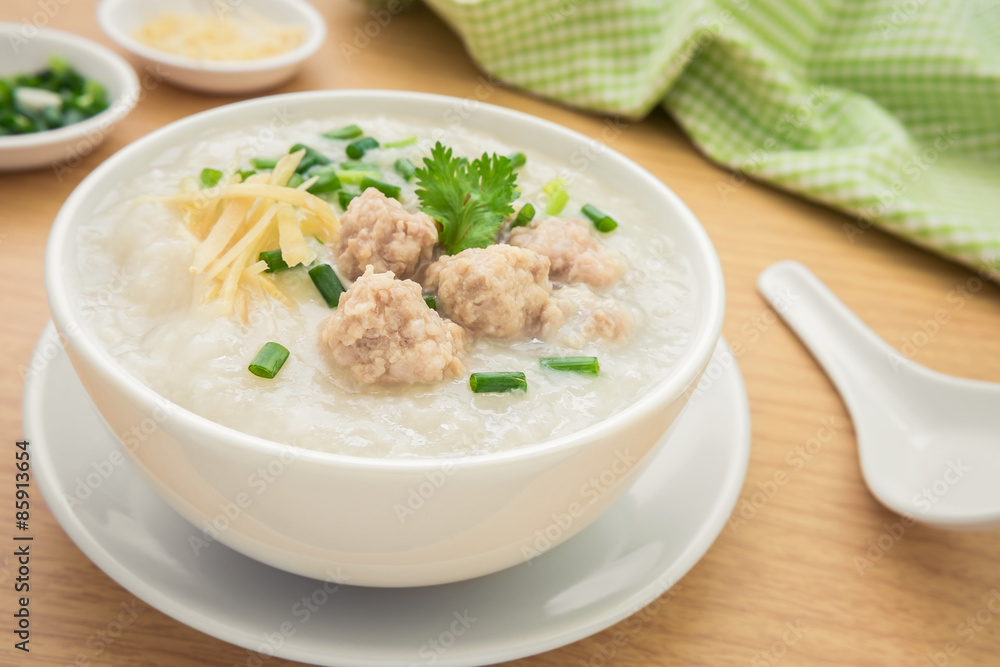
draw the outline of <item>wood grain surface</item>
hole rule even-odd
[[[839,396],[815,363],[754,290],[757,273],[773,262],[791,257],[807,264],[882,337],[931,369],[1000,382],[1000,289],[979,282],[970,271],[872,229],[849,239],[850,218],[733,175],[708,163],[662,111],[639,122],[631,122],[610,144],[655,174],[678,193],[705,225],[721,257],[729,297],[724,333],[739,349],[753,417],[752,458],[738,511],[707,554],[675,590],[632,623],[623,623],[567,647],[512,663],[521,667],[697,665],[914,665],[1000,665],[1000,620],[989,607],[1000,608],[1000,533],[950,533],[919,526],[893,527],[901,519],[879,505],[867,491],[859,470],[854,432]],[[246,651],[184,626],[138,600],[141,614],[104,648],[96,639],[134,598],[100,571],[70,542],[36,493],[32,494],[31,653],[16,651],[12,632],[17,562],[7,546],[0,553],[0,665],[156,665],[218,667],[245,663]],[[0,270],[5,279],[0,334],[0,430],[0,543],[13,537],[14,444],[21,436],[22,367],[49,316],[43,285],[43,253],[48,229],[62,202],[87,173],[124,145],[178,118],[239,99],[207,96],[157,85],[107,141],[60,182],[51,170],[0,175]],[[362,47],[354,39],[373,18],[361,3],[316,0],[331,29],[326,44],[297,78],[276,92],[317,89],[380,88],[436,92],[464,98],[474,97],[481,73],[466,54],[459,39],[433,14],[421,6],[396,16]],[[95,0],[3,0],[0,21],[40,22],[111,45],[95,25]],[[510,89],[496,88],[486,101],[541,116],[593,137],[600,137],[606,119],[560,107]],[[830,423],[834,434],[806,460],[796,453]],[[932,335],[921,335],[921,325],[942,311],[947,319]],[[769,498],[757,494],[777,475],[783,482]],[[359,47],[348,62],[343,46]],[[294,664],[269,658],[267,666]]]

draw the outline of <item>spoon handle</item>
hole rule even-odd
[[[843,394],[853,389],[863,394],[871,390],[873,384],[882,384],[887,375],[886,371],[894,370],[906,359],[879,337],[849,309],[804,265],[795,261],[781,261],[765,269],[758,278],[758,289],[805,345]]]

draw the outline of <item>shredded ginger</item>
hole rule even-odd
[[[240,18],[182,13],[168,13],[160,15],[143,25],[135,34],[136,39],[149,46],[164,52],[200,60],[223,61],[244,61],[272,57],[292,50],[304,42],[306,32],[303,27],[278,25],[259,15],[242,12]]]
[[[279,248],[288,267],[307,265],[316,259],[316,255],[306,242],[306,236],[313,236],[321,243],[327,243],[339,230],[339,222],[328,203],[306,191],[313,179],[308,180],[296,188],[287,187],[287,182],[306,152],[299,151],[282,158],[271,174],[252,174],[244,184],[236,173],[225,174],[216,188],[200,189],[191,181],[182,185],[182,193],[151,199],[175,204],[180,207],[186,227],[194,239],[196,247],[190,270],[196,277],[195,305],[218,303],[226,315],[236,312],[245,324],[248,319],[248,309],[251,298],[266,296],[293,306],[265,271],[268,265],[258,259],[261,252]]]

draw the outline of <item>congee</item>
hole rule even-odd
[[[697,293],[688,262],[676,253],[665,225],[578,167],[477,132],[382,117],[332,118],[299,121],[279,130],[251,127],[207,134],[200,141],[172,148],[124,183],[80,229],[78,264],[83,314],[114,359],[160,395],[205,418],[262,438],[320,451],[368,457],[437,457],[495,452],[571,434],[619,412],[667,375],[690,341]]]

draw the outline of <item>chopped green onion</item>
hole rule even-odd
[[[469,384],[472,391],[476,393],[485,393],[502,392],[514,390],[527,390],[527,385],[525,374],[521,372],[482,372],[470,374]]]
[[[71,125],[86,119],[88,117],[81,111],[74,108],[69,108],[64,111],[61,122],[62,126],[66,126]]]
[[[383,146],[386,148],[396,148],[403,147],[415,144],[417,141],[417,137],[414,135],[402,139],[384,143]]]
[[[289,351],[280,344],[273,342],[268,342],[259,351],[247,369],[252,373],[260,378],[273,379],[282,367],[289,355]]]
[[[360,186],[363,191],[368,188],[372,187],[378,190],[388,197],[398,199],[401,193],[401,189],[400,187],[385,183],[366,176],[361,181]]]
[[[423,298],[428,307],[436,311],[437,307],[436,296],[431,294],[424,294]]]
[[[202,187],[214,187],[218,184],[224,174],[219,170],[209,168],[205,168],[201,172],[199,177]]]
[[[540,364],[544,367],[560,371],[569,371],[583,374],[598,375],[600,370],[597,357],[575,356],[569,356],[567,357],[556,357],[540,358]]]
[[[268,267],[265,272],[271,273],[290,269],[287,264],[283,259],[282,252],[279,248],[275,250],[265,251],[260,252],[258,256],[258,261],[263,261],[267,263]]]
[[[55,74],[60,77],[65,77],[72,74],[72,70],[69,62],[59,55],[51,55],[48,60],[49,69]]]
[[[349,162],[341,163],[341,169],[352,171],[379,171],[381,167],[377,164],[369,162],[363,162],[357,161],[355,162]]]
[[[249,177],[254,175],[257,173],[256,170],[241,170],[237,172],[241,178],[241,182],[245,182]]]
[[[253,167],[259,170],[273,170],[277,165],[279,159],[269,158],[253,158],[249,161]]]
[[[511,224],[511,228],[514,228],[526,225],[535,217],[535,207],[530,203],[526,203],[518,212],[514,220]]]
[[[293,145],[289,150],[289,154],[294,153],[300,150],[305,150],[305,154],[296,169],[296,173],[301,174],[316,166],[328,165],[331,161],[324,155],[315,149],[300,143]]]
[[[36,116],[47,110],[52,110],[57,113],[61,111],[63,104],[63,98],[58,94],[48,89],[29,87],[18,87],[13,89],[14,105],[23,113]]]
[[[351,193],[341,190],[338,193],[338,202],[342,209],[346,211],[350,203],[355,197],[359,196],[358,193]]]
[[[333,192],[341,188],[341,183],[336,173],[333,169],[326,169],[315,174],[319,179],[305,190],[313,194],[321,194]]]
[[[293,173],[286,184],[286,187],[292,188],[296,188],[305,182],[305,178],[299,173]]]
[[[395,161],[394,166],[395,170],[407,181],[411,180],[415,174],[416,170],[416,167],[412,161],[406,158],[400,158]]]
[[[516,169],[521,167],[526,164],[526,156],[521,152],[516,152],[508,156],[511,162],[511,168]]]
[[[565,189],[565,184],[563,180],[558,177],[546,183],[543,187],[543,192],[547,195],[551,196],[557,192]]]
[[[84,80],[83,93],[71,102],[72,106],[89,115],[95,115],[107,107],[107,94],[104,86],[93,80]]]
[[[326,264],[321,264],[314,267],[308,271],[310,277],[325,301],[330,308],[336,308],[339,302],[340,295],[345,291],[343,286],[330,265]]]
[[[11,133],[16,134],[30,133],[38,130],[35,123],[29,118],[23,114],[12,112],[4,112],[0,117],[0,125]]]
[[[360,185],[363,179],[367,177],[373,179],[377,179],[382,177],[381,173],[377,171],[361,171],[341,170],[336,172],[339,179],[341,180],[342,184],[349,185]]]
[[[546,207],[546,213],[549,215],[558,215],[565,207],[569,199],[568,193],[564,190],[559,190],[551,197]]]
[[[108,108],[109,102],[106,88],[96,81],[86,78],[70,66],[67,60],[58,56],[51,56],[45,69],[31,73],[14,73],[0,79],[0,135],[40,132],[67,126],[94,116]]]
[[[594,224],[599,231],[605,233],[613,231],[618,225],[616,221],[592,205],[586,204],[581,210]]]
[[[568,202],[569,197],[564,188],[564,182],[559,177],[551,181],[544,186],[543,190],[549,197],[546,209],[547,215],[558,215],[565,207]]]
[[[352,124],[338,129],[332,130],[322,135],[327,138],[337,140],[343,140],[352,139],[364,135],[362,130],[357,124]]]
[[[356,160],[360,159],[367,151],[379,147],[379,142],[375,139],[371,137],[364,137],[351,142],[346,148],[346,153],[349,158]]]

